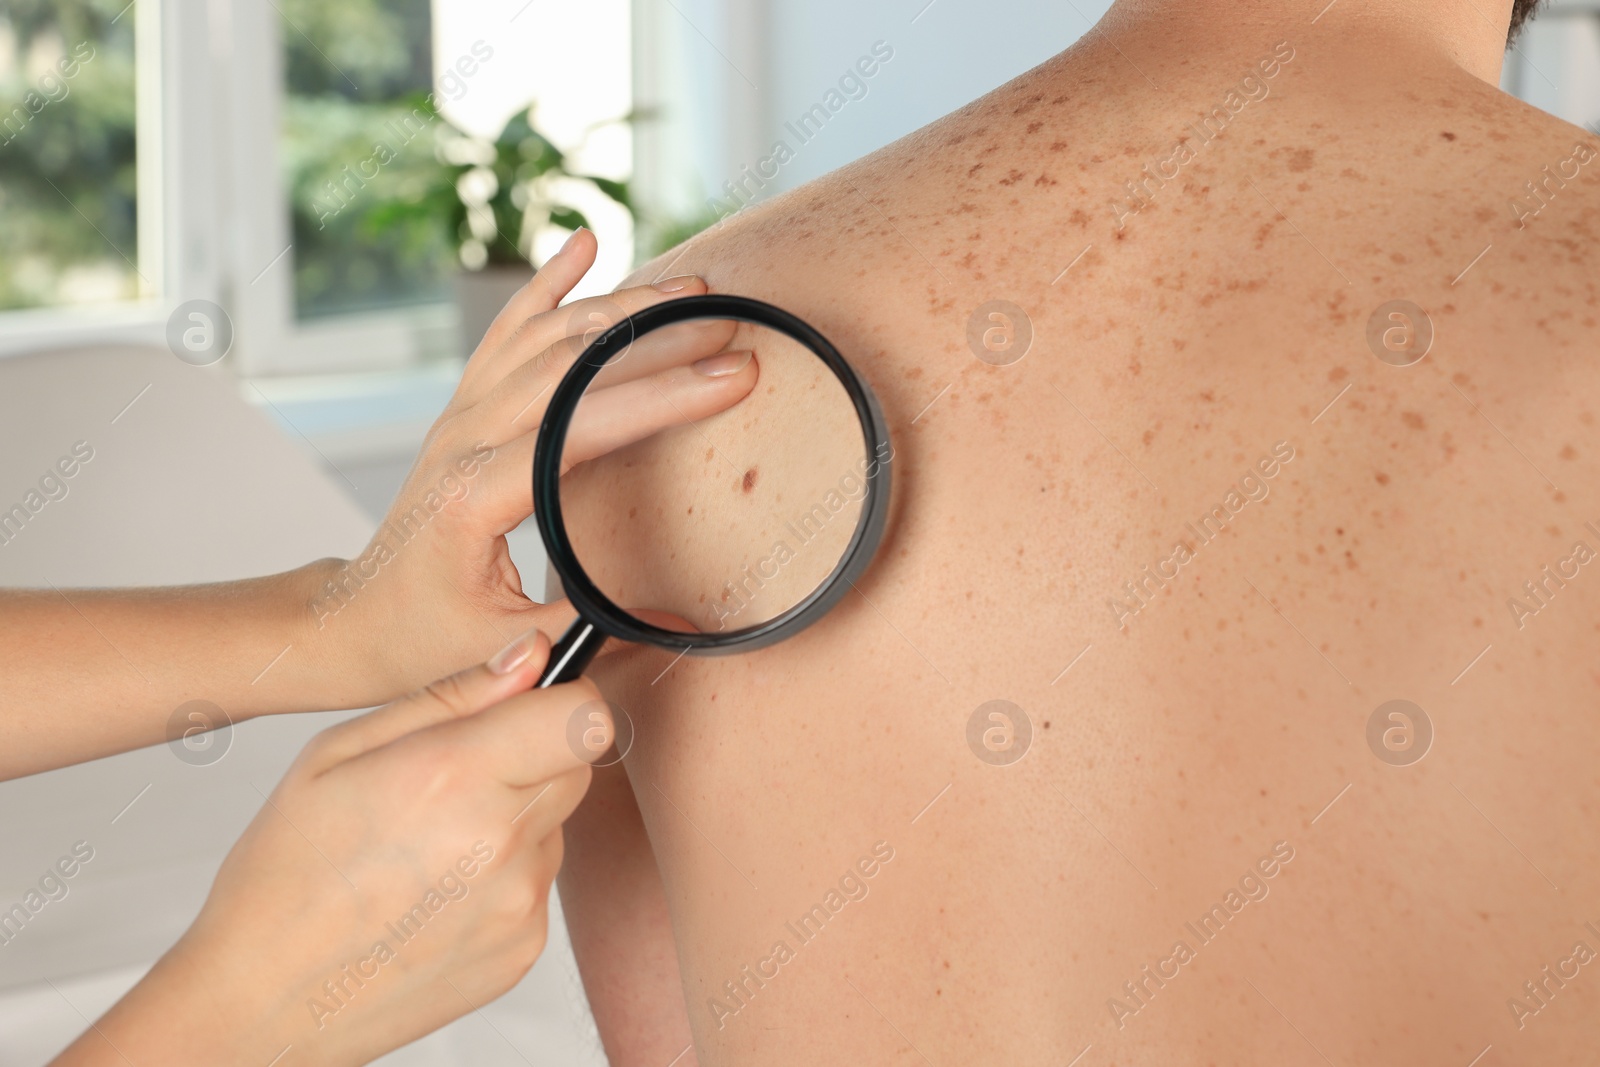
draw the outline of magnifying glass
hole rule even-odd
[[[692,654],[713,655],[755,650],[794,635],[827,614],[867,569],[883,535],[889,498],[892,447],[880,407],[870,389],[825,336],[791,313],[755,299],[717,293],[658,303],[615,323],[594,338],[554,391],[536,440],[532,485],[536,522],[550,561],[579,617],[554,646],[539,688],[567,682],[581,675],[608,636]],[[699,421],[680,408],[681,421],[646,440],[574,466],[563,461],[573,420],[588,403],[597,414],[606,401],[597,394],[623,380],[650,389],[650,376],[702,353],[753,351],[761,377],[754,391],[732,408]],[[664,628],[618,605],[646,607],[690,621],[693,633]],[[656,387],[648,402],[674,404],[668,391]]]

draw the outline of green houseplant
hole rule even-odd
[[[410,228],[429,222],[442,224],[457,250],[461,271],[455,283],[464,339],[468,348],[475,344],[507,299],[533,275],[533,243],[548,226],[571,230],[590,225],[582,211],[567,200],[574,181],[593,187],[634,215],[628,183],[577,171],[570,158],[533,126],[534,106],[516,112],[492,140],[466,133],[441,117],[435,129],[433,179],[410,190],[411,195],[391,199],[375,207],[363,221],[374,232]],[[426,110],[426,102],[419,97],[415,106]]]

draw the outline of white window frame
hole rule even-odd
[[[217,285],[204,267],[215,258],[207,243],[215,233],[213,153],[196,150],[195,137],[205,126],[210,96],[199,83],[207,67],[192,60],[208,53],[202,9],[207,0],[141,0],[129,13],[136,21],[136,113],[139,141],[136,185],[139,208],[137,265],[146,293],[136,300],[93,307],[58,307],[0,312],[0,356],[26,354],[54,348],[123,343],[164,344],[166,318],[175,304],[165,294],[182,291],[216,300]]]
[[[278,162],[283,93],[281,16],[271,0],[136,0],[130,13],[136,20],[139,239],[138,268],[151,293],[138,299],[100,306],[73,306],[0,312],[0,357],[85,346],[165,345],[167,318],[184,300],[208,299],[222,306],[232,319],[236,341],[226,365],[242,376],[393,370],[455,349],[458,315],[453,304],[443,303],[299,322],[295,316],[288,214]]]

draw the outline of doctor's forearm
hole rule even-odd
[[[16,777],[173,739],[222,717],[235,723],[264,713],[368,706],[388,699],[406,688],[387,673],[376,650],[363,647],[363,631],[353,626],[320,627],[308,606],[341,561],[325,560],[279,575],[208,585],[159,589],[0,591],[0,779]]]

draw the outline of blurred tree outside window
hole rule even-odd
[[[109,303],[150,295],[138,271],[134,17],[128,0],[6,0],[0,7],[0,250],[0,310]]]
[[[280,0],[286,90],[280,146],[292,225],[296,318],[305,319],[448,300],[458,255],[452,239],[436,219],[394,213],[392,204],[423,201],[435,191],[440,169],[435,153],[437,118],[424,102],[433,87],[430,0]]]

